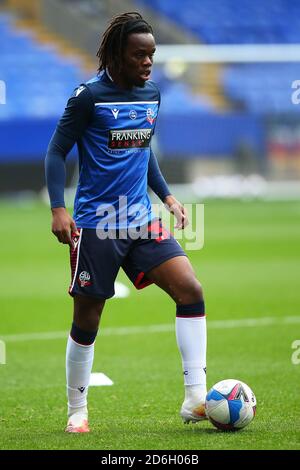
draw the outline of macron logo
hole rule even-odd
[[[78,97],[79,95],[85,88],[84,86],[80,86],[76,91],[75,96]]]
[[[112,109],[111,110],[113,115],[116,120],[118,118],[119,110],[116,108]]]

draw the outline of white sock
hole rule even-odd
[[[201,401],[205,399],[206,393],[206,347],[207,343],[206,330],[206,316],[202,317],[188,318],[176,317],[176,335],[178,347],[180,351],[182,359],[182,365],[184,374],[185,396],[186,400]]]
[[[87,415],[87,398],[89,381],[93,363],[94,353],[94,343],[90,345],[81,345],[77,343],[69,336],[67,345],[66,358],[67,398],[68,396],[68,417],[75,413],[82,413]]]

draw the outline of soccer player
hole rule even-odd
[[[206,321],[202,288],[196,278],[188,257],[175,239],[162,227],[161,222],[153,215],[147,191],[148,184],[175,216],[178,228],[184,228],[188,222],[185,209],[171,193],[162,175],[150,145],[157,118],[161,95],[156,85],[149,80],[155,51],[155,42],[151,26],[135,11],[114,17],[103,35],[98,53],[99,67],[97,76],[76,89],[70,99],[49,144],[45,163],[46,177],[52,212],[52,231],[59,241],[70,246],[72,279],[69,291],[74,300],[73,321],[67,346],[66,365],[68,412],[67,433],[89,432],[87,402],[87,395],[99,322],[106,300],[114,296],[114,281],[121,266],[138,289],[154,283],[168,294],[176,303],[176,337],[182,360],[185,390],[185,397],[180,413],[185,422],[205,420],[204,404],[206,393]],[[75,199],[73,219],[67,212],[64,201],[65,169],[65,157],[76,142],[79,150],[79,180]]]

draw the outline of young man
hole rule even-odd
[[[59,241],[70,246],[72,274],[72,280],[69,292],[74,297],[74,317],[67,346],[66,361],[68,408],[67,433],[88,432],[87,394],[94,353],[94,344],[104,303],[114,295],[114,281],[121,266],[138,289],[154,283],[170,295],[176,304],[176,335],[184,372],[185,397],[180,413],[185,422],[205,420],[204,403],[206,392],[206,324],[202,289],[182,248],[153,215],[147,189],[147,183],[175,216],[178,229],[187,225],[187,215],[183,206],[172,196],[162,175],[150,146],[159,108],[160,94],[155,84],[149,80],[155,49],[155,43],[151,26],[136,11],[115,17],[103,35],[98,53],[99,65],[98,75],[75,90],[67,105],[49,145],[46,160],[46,177],[52,209],[52,231]],[[80,173],[74,208],[74,219],[68,213],[64,204],[65,158],[75,142],[78,146]]]

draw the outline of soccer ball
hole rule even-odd
[[[226,379],[215,384],[209,391],[206,396],[205,409],[208,418],[213,425],[222,430],[228,430],[232,431],[241,429],[248,425],[254,418],[256,410],[256,398],[253,392],[248,385],[238,380],[232,379]]]

